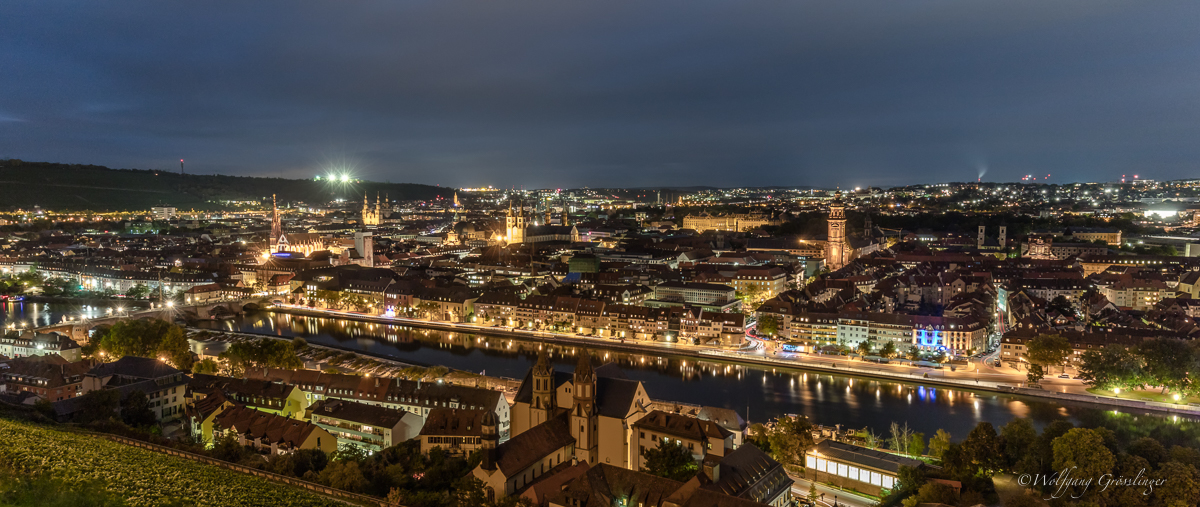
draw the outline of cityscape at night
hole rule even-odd
[[[1198,3],[974,1],[970,2],[760,3],[323,2],[231,4],[12,2],[0,9],[0,277],[0,505],[26,506],[733,507],[1185,507],[1200,501],[1200,262],[1200,105]]]

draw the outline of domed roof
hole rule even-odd
[[[494,411],[486,411],[481,420],[481,426],[497,426],[498,424],[497,418]]]
[[[468,222],[464,221],[463,222],[459,222],[454,225],[454,229],[460,234],[465,233],[473,233],[477,231],[473,223]]]

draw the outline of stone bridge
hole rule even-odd
[[[172,321],[178,318],[189,320],[207,320],[227,316],[240,315],[246,311],[258,309],[261,298],[232,301],[224,301],[185,306],[177,306],[144,310],[130,313],[125,315],[67,321],[34,329],[35,332],[43,333],[56,332],[66,335],[82,345],[88,343],[90,331],[99,326],[109,326],[121,320],[134,319],[160,319]]]

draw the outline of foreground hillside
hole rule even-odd
[[[132,506],[162,506],[183,504],[202,506],[254,506],[265,505],[320,506],[345,505],[306,492],[221,468],[121,444],[97,437],[69,432],[29,423],[0,419],[0,440],[6,443],[0,447],[0,467],[35,474],[48,474],[69,484],[85,482],[101,485],[108,492]]]
[[[181,175],[177,172],[128,169],[112,169],[100,166],[0,160],[0,209],[41,207],[51,209],[109,211],[146,210],[155,205],[166,204],[182,209],[217,209],[223,207],[219,201],[258,201],[276,194],[283,201],[325,202],[336,197],[361,199],[363,193],[369,193],[373,200],[375,193],[388,194],[392,199],[407,200],[450,198],[454,190],[430,185],[363,182],[332,186],[325,182],[305,180],[217,175]]]

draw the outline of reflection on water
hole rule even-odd
[[[987,421],[998,427],[1017,417],[1030,417],[1039,427],[1055,419],[1092,420],[1107,412],[1088,405],[1056,403],[1034,398],[877,380],[781,368],[756,367],[669,355],[639,354],[596,349],[591,352],[596,363],[617,363],[628,378],[642,381],[653,398],[736,409],[754,423],[785,414],[803,414],[820,424],[857,428],[868,427],[884,433],[892,421],[909,422],[909,426],[929,437],[942,428],[960,440],[980,421]],[[284,337],[303,337],[310,342],[335,345],[422,365],[440,365],[502,377],[523,378],[542,347],[549,347],[555,367],[561,371],[572,371],[582,351],[581,347],[544,344],[540,342],[493,336],[268,312],[254,312],[233,320],[204,323],[208,328],[269,334]],[[1166,420],[1158,416],[1141,416]]]
[[[118,301],[106,306],[100,305],[88,305],[69,303],[47,303],[20,301],[5,301],[0,303],[0,321],[5,329],[12,327],[22,328],[41,327],[62,322],[65,315],[75,319],[80,318],[93,318],[110,316],[109,310],[124,309],[128,310],[145,308],[145,304],[134,304]]]

